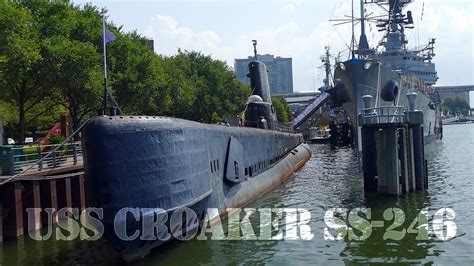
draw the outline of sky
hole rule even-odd
[[[124,31],[136,31],[145,37],[154,39],[156,53],[167,55],[175,54],[179,48],[186,50],[195,50],[224,61],[233,68],[234,58],[245,58],[253,53],[252,39],[258,40],[258,53],[293,58],[294,91],[312,91],[321,86],[324,75],[320,58],[324,51],[324,46],[329,46],[333,55],[347,49],[351,39],[351,24],[336,26],[330,19],[340,19],[351,14],[351,0],[298,0],[294,1],[272,0],[251,1],[247,0],[232,1],[228,0],[176,0],[172,1],[156,0],[120,0],[116,1],[72,0],[76,4],[91,3],[99,7],[107,7],[108,21],[123,27]],[[438,85],[474,85],[474,0],[416,0],[405,9],[413,12],[415,29],[408,31],[409,47],[421,46],[427,43],[430,38],[436,38],[435,52],[436,56],[433,61],[436,65],[439,77]],[[366,28],[370,46],[376,46],[382,37],[373,25],[368,24]],[[374,4],[366,6],[367,14],[378,14],[383,10]],[[355,14],[360,15],[359,0],[354,0]],[[360,26],[356,24],[356,38],[358,39]],[[471,93],[471,106],[474,106],[474,93]],[[348,59],[346,51],[341,58]]]

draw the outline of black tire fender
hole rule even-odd
[[[383,88],[381,92],[381,96],[384,101],[391,102],[395,100],[399,93],[399,87],[397,82],[393,80],[391,80],[387,82],[387,83]]]

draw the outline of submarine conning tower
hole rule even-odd
[[[275,129],[275,125],[277,120],[275,109],[272,103],[267,71],[265,64],[257,60],[257,40],[252,40],[254,48],[254,61],[250,62],[248,66],[249,71],[248,76],[250,79],[251,91],[251,95],[248,100],[245,110],[245,126],[250,127],[266,129]]]
[[[272,103],[270,89],[266,67],[264,63],[256,61],[249,62],[249,75],[252,92],[252,94],[249,98],[245,111],[245,126],[250,127],[266,129],[275,129],[276,117],[275,109]]]

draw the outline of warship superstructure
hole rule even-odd
[[[276,120],[275,109],[272,104],[266,68],[264,64],[255,60],[249,64],[249,75],[253,92],[245,108],[244,126],[238,127],[206,124],[170,117],[132,116],[98,116],[86,124],[83,131],[83,144],[85,173],[87,178],[90,206],[103,208],[104,236],[117,251],[121,253],[126,260],[135,260],[144,256],[153,248],[167,241],[160,238],[137,238],[125,240],[116,233],[117,224],[131,233],[142,230],[143,220],[154,221],[161,215],[171,217],[173,213],[187,208],[195,213],[197,217],[186,222],[171,220],[166,220],[166,230],[157,234],[175,234],[180,232],[186,234],[199,228],[205,217],[211,220],[227,212],[228,208],[237,208],[279,185],[295,171],[304,165],[311,155],[311,150],[308,145],[303,143],[303,136],[289,131],[283,132],[276,129],[281,128]],[[122,213],[124,208],[132,208],[126,215]],[[136,208],[141,208],[141,212],[132,212]],[[217,211],[209,213],[210,209]]]
[[[426,46],[416,49],[409,49],[406,30],[414,28],[413,16],[411,11],[405,11],[405,7],[410,4],[413,0],[379,0],[375,1],[361,0],[361,18],[357,19],[361,26],[361,33],[357,49],[355,45],[354,30],[353,31],[353,40],[351,52],[352,58],[346,61],[337,62],[334,75],[334,87],[327,90],[333,101],[333,107],[339,107],[343,109],[349,118],[354,134],[354,143],[360,147],[360,135],[357,117],[364,107],[362,99],[363,95],[371,95],[374,100],[375,107],[388,106],[408,106],[407,93],[416,92],[418,96],[416,102],[416,109],[422,111],[424,115],[424,137],[425,143],[429,143],[439,138],[441,133],[441,126],[439,105],[440,101],[439,96],[432,86],[437,82],[438,78],[433,61],[435,39],[431,39]],[[365,31],[365,21],[375,22],[377,27],[384,35],[382,40],[376,48],[369,47]],[[381,5],[386,12],[383,16],[370,17],[365,15],[365,7],[369,4]],[[355,17],[352,21],[354,27]]]

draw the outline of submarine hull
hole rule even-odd
[[[311,157],[311,150],[308,145],[304,144],[302,135],[254,128],[230,127],[204,124],[185,120],[166,117],[147,117],[101,116],[93,119],[86,124],[82,132],[84,157],[84,166],[88,189],[89,206],[103,208],[104,236],[117,251],[123,255],[126,260],[135,260],[141,258],[153,248],[174,238],[177,233],[192,234],[200,227],[204,219],[213,219],[226,213],[227,209],[239,207],[277,186],[303,165]],[[143,221],[155,221],[164,218],[167,230],[158,232],[156,237],[143,235]],[[184,209],[192,210],[195,215],[186,224],[169,218],[175,213]],[[117,233],[117,227],[125,230],[129,234],[124,237]],[[135,231],[141,232],[140,237],[132,238]]]

